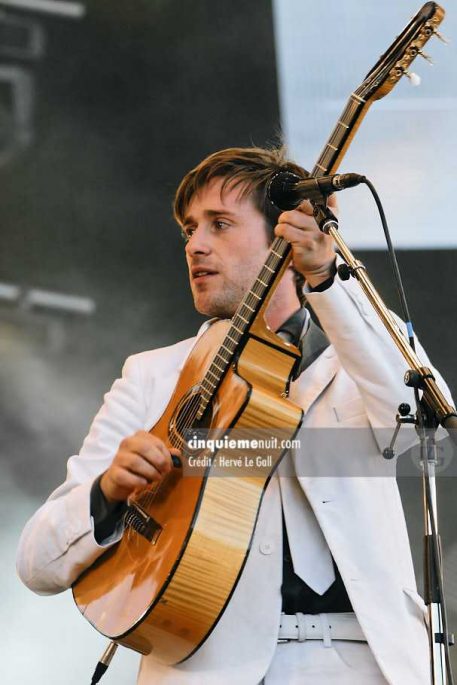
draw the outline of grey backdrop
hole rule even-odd
[[[105,642],[79,616],[68,594],[47,599],[34,597],[14,576],[14,549],[23,524],[53,488],[64,479],[66,458],[78,449],[97,408],[127,355],[192,335],[201,319],[193,310],[188,292],[182,242],[171,218],[170,207],[175,187],[184,173],[208,153],[225,146],[259,144],[274,140],[280,128],[271,3],[267,0],[222,2],[163,0],[102,0],[87,2],[85,18],[74,20],[42,13],[8,10],[7,17],[19,22],[20,28],[0,20],[0,87],[0,146],[15,134],[18,142],[0,168],[1,247],[0,256],[1,451],[0,456],[2,536],[6,546],[0,560],[3,590],[0,612],[3,626],[0,647],[4,683],[87,683]],[[454,363],[455,251],[404,251],[399,255],[419,335],[452,387],[457,388],[457,371]],[[447,584],[454,627],[457,601],[454,479],[440,479],[441,515],[446,554]],[[420,479],[400,479],[420,577],[421,528]],[[389,268],[382,252],[359,252],[389,304],[397,309]],[[50,307],[51,295],[37,305],[37,289],[85,298],[97,307],[91,315]],[[134,683],[136,656],[126,651],[117,656],[105,682]],[[16,102],[10,75],[27,84],[31,105]],[[40,32],[43,47],[32,56],[23,49],[29,31]],[[28,136],[21,136],[20,106],[27,108]],[[315,159],[299,159],[310,167]],[[360,76],[372,65],[362,64]]]

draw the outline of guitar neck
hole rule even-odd
[[[438,34],[437,28],[444,17],[444,10],[436,2],[427,2],[412,19],[374,66],[362,83],[350,96],[345,107],[319,157],[311,173],[314,178],[335,173],[363,118],[374,100],[382,98],[390,92],[403,75],[408,73],[407,69],[432,35]],[[282,238],[278,237],[273,242],[268,256],[254,284],[242,301],[233,317],[231,326],[224,341],[203,380],[201,386],[201,401],[199,414],[197,418],[201,418],[213,396],[226,370],[239,350],[242,339],[247,334],[269,298],[276,288],[291,257],[290,244]]]
[[[278,285],[284,270],[291,257],[291,248],[289,242],[278,236],[273,242],[268,256],[252,287],[244,297],[232,319],[231,325],[225,338],[201,384],[201,398],[200,410],[197,418],[201,418],[212,398],[226,370],[239,350],[240,342],[253,325],[267,299]],[[316,177],[334,172],[343,156],[368,106],[360,97],[352,93],[314,168],[311,175]]]
[[[335,173],[348,148],[350,143],[356,132],[371,103],[366,101],[356,93],[352,93],[328,140],[323,149],[311,173],[311,176],[318,177]]]

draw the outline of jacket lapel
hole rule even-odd
[[[290,399],[300,405],[306,415],[311,406],[330,383],[338,370],[339,366],[339,362],[333,347],[330,346],[309,366],[303,371],[298,379],[291,384],[290,391]]]

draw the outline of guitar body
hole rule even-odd
[[[161,661],[172,664],[187,658],[202,644],[221,615],[234,589],[246,560],[263,494],[271,474],[285,450],[279,447],[267,450],[271,468],[241,469],[217,476],[209,469],[203,474],[192,476],[189,468],[175,468],[160,487],[140,494],[137,501],[153,522],[146,534],[141,533],[141,525],[127,525],[122,540],[96,561],[73,585],[73,594],[79,609],[97,630],[113,640],[144,654],[152,652]],[[229,367],[214,397],[207,427],[236,428],[250,437],[277,431],[281,438],[293,438],[301,422],[302,410],[285,398],[288,379],[299,354],[297,348],[283,341],[265,327],[256,326],[256,335],[248,336],[235,364]],[[229,322],[220,321],[215,323],[199,338],[183,368],[173,395],[163,415],[151,432],[171,447],[171,438],[202,377],[227,333]],[[230,458],[244,457],[242,451],[230,450]],[[256,336],[263,332],[264,340]]]

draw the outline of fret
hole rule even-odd
[[[218,375],[211,371],[211,369],[210,368],[207,372],[207,374],[211,375],[213,377],[218,381],[220,380]]]
[[[354,92],[352,92],[350,97],[352,97],[358,102],[362,104],[363,104],[367,101],[365,100]]]
[[[354,119],[355,116],[358,112],[360,108],[360,103],[350,100],[347,105],[344,113],[342,118],[346,120],[349,118],[350,121]]]
[[[240,315],[242,314],[237,314],[237,315],[244,323],[249,324],[249,320],[244,318],[244,317]],[[240,332],[243,333],[243,332],[244,331]],[[234,325],[233,327],[235,327]]]
[[[271,273],[275,273],[275,270],[271,268],[266,264],[263,266],[271,272]]]
[[[210,380],[206,377],[206,374],[202,381],[202,386],[206,392],[207,393],[209,393],[210,398],[211,396],[211,388],[213,387]]]
[[[240,335],[243,335],[244,331],[239,329],[239,327],[238,329],[233,322],[231,327],[237,331]],[[240,316],[239,314],[238,316]],[[241,316],[240,318],[242,318]]]
[[[330,143],[327,143],[327,147],[328,147],[335,151],[338,151],[339,148],[334,145]]]
[[[342,126],[347,129],[349,129],[349,125],[346,124],[340,120],[338,120],[338,124]]]
[[[228,333],[226,337],[227,338],[233,343],[236,345],[238,344],[238,341],[234,338],[232,338]]]
[[[262,299],[261,298],[261,297],[251,290],[249,292],[258,300]]]
[[[329,140],[329,145],[338,149],[339,149],[342,143],[343,137],[344,134],[342,134],[341,129],[337,126],[332,133]]]
[[[213,360],[212,365],[213,365],[222,373],[224,372],[226,367],[221,367],[217,364],[215,360]]]
[[[330,148],[331,147],[335,150],[337,150],[336,146],[328,143],[324,148],[321,154],[318,162],[313,170],[312,175],[319,176],[318,169],[321,169],[324,173],[328,171],[332,166],[334,159],[335,155]]]
[[[326,146],[319,160],[319,164],[326,168],[325,169],[327,172],[329,168],[334,157],[334,153],[329,149],[328,150]]]
[[[222,348],[226,350],[229,354],[231,357],[232,351],[230,349],[223,344],[222,343],[221,348]]]
[[[244,306],[250,310],[251,312],[255,312],[255,309],[253,308],[245,302],[244,304],[243,302],[243,306]]]
[[[257,278],[257,281],[261,283],[264,287],[268,287],[268,284],[263,281],[259,278]]]
[[[283,255],[279,253],[272,249],[271,248],[271,253],[275,255],[280,258],[284,257],[283,256]]]

